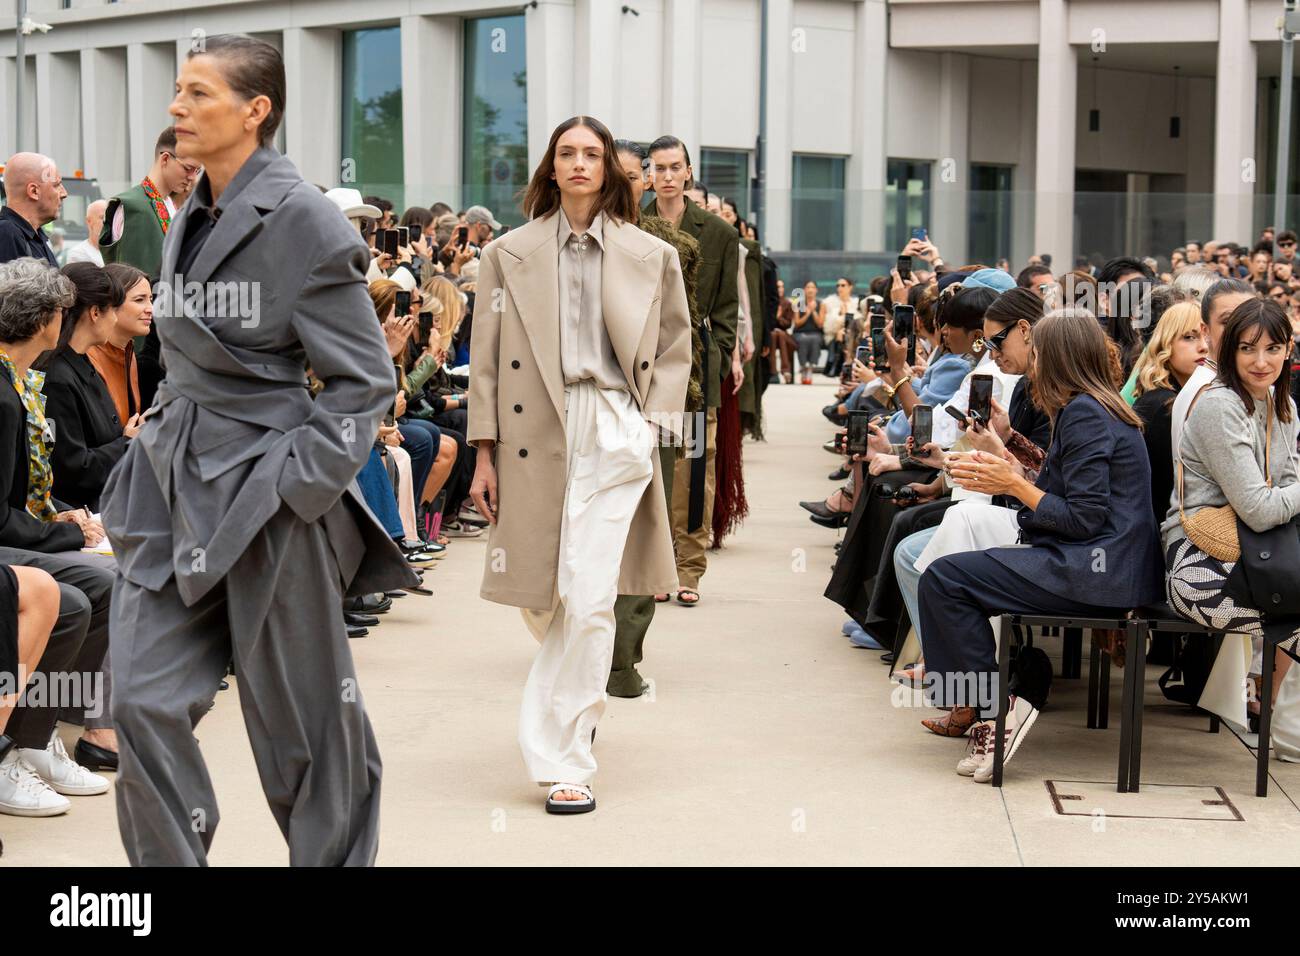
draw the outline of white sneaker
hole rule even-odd
[[[44,750],[29,748],[21,749],[21,756],[56,793],[67,795],[93,795],[105,793],[110,787],[107,779],[84,768],[70,758],[61,739],[56,732],[52,736],[50,742]]]
[[[50,788],[27,762],[20,757],[19,748],[13,746],[0,763],[0,813],[30,817],[54,816],[67,812],[71,806],[70,802]]]
[[[983,762],[986,755],[991,753],[992,725],[987,722],[977,722],[971,729],[966,754],[959,762],[956,767],[956,773],[965,776],[973,776]]]
[[[1038,711],[1027,701],[1018,697],[1011,697],[1004,737],[1005,741],[1004,764],[1009,763],[1038,715]],[[993,773],[995,729],[996,725],[993,721],[987,721],[988,731],[987,753],[980,758],[980,763],[973,775],[976,783],[990,783]]]

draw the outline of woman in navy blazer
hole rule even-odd
[[[1106,338],[1091,313],[1073,309],[1055,311],[1034,326],[1034,387],[1039,404],[1053,421],[1052,438],[1043,467],[1032,485],[1012,464],[980,451],[948,462],[953,482],[972,491],[1013,496],[1023,503],[1018,515],[1021,532],[1019,545],[947,556],[932,563],[921,578],[919,592],[921,630],[926,636],[926,689],[936,706],[977,708],[982,721],[973,726],[967,756],[957,765],[958,772],[985,783],[992,777],[993,723],[998,707],[996,647],[989,617],[1010,612],[1121,617],[1134,606],[1162,599],[1163,564],[1150,505],[1150,468],[1138,418],[1120,397],[1112,380]],[[1010,760],[1043,703],[1012,697],[1007,724],[1006,760]]]

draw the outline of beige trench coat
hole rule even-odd
[[[497,603],[537,609],[551,608],[559,558],[560,527],[567,479],[564,391],[560,352],[557,223],[555,213],[508,232],[482,250],[471,341],[468,442],[494,441],[498,488],[497,524],[490,530],[481,597]],[[691,363],[689,310],[678,258],[673,247],[632,225],[605,218],[601,306],[612,347],[642,414],[683,412]],[[674,590],[677,580],[658,454],[652,456],[654,474],[633,518],[620,568],[619,594],[644,595]]]

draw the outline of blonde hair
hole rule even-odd
[[[465,309],[462,294],[450,280],[440,276],[435,276],[425,280],[420,289],[426,303],[439,302],[442,311],[437,316],[441,349],[448,350],[456,330],[462,320]]]
[[[1185,335],[1202,328],[1201,307],[1197,302],[1189,301],[1175,304],[1165,311],[1155,328],[1151,338],[1142,352],[1135,366],[1136,376],[1133,394],[1135,399],[1145,393],[1175,386],[1171,379],[1172,369],[1169,362],[1175,343]]]

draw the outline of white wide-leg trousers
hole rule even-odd
[[[632,519],[653,474],[654,433],[626,391],[600,389],[588,380],[565,386],[568,477],[562,521],[556,591],[550,611],[522,610],[525,622],[541,646],[527,679],[520,716],[519,741],[529,775],[540,784],[564,783],[591,784],[597,768],[591,749],[591,734],[603,713],[615,638],[614,609],[621,561]]]

